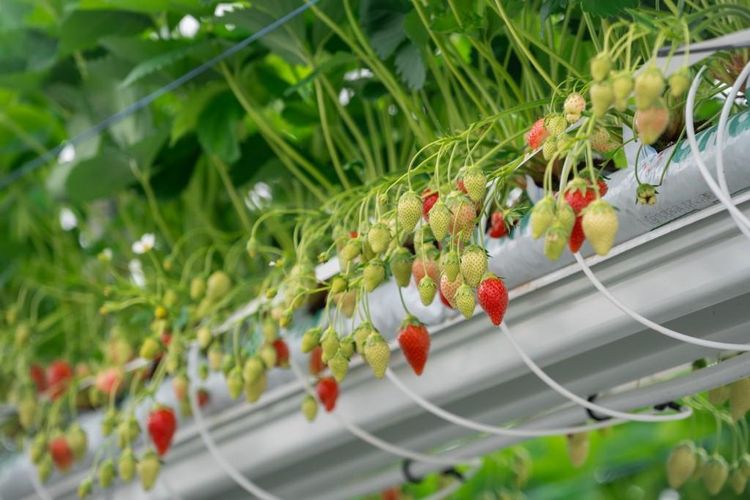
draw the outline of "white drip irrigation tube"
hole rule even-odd
[[[585,399],[571,392],[557,382],[544,372],[526,353],[520,346],[511,332],[506,323],[501,323],[500,327],[516,351],[530,370],[547,385],[561,396],[583,407],[610,417],[640,422],[664,422],[680,420],[690,417],[693,413],[691,408],[678,413],[667,415],[639,414],[623,412],[603,407]]]
[[[726,133],[728,117],[735,99],[743,83],[747,82],[750,71],[750,62],[744,68],[733,85],[725,101],[719,118],[716,142],[716,171],[719,184],[722,192],[731,204],[736,207],[731,197],[727,183],[725,174],[724,161],[724,147],[726,140]],[[750,220],[741,211],[735,220],[739,223],[744,223],[746,227],[750,228]],[[686,109],[686,113],[692,114],[693,109]]]
[[[360,439],[383,451],[399,457],[430,464],[444,466],[451,466],[461,463],[468,463],[474,466],[480,466],[481,462],[480,458],[467,458],[448,456],[437,456],[425,454],[406,449],[385,441],[375,436],[349,421],[336,411],[330,413],[351,433]],[[310,385],[301,371],[294,361],[290,359],[290,366],[294,374],[305,391],[319,401],[316,392]]]
[[[507,428],[480,423],[449,412],[427,400],[406,386],[403,381],[390,369],[385,373],[389,380],[405,395],[419,406],[437,417],[461,427],[484,433],[502,436],[525,437],[529,438],[555,436],[587,432],[621,424],[629,421],[624,419],[613,419],[579,426],[536,430],[520,428]]]
[[[646,318],[624,304],[618,299],[599,281],[585,261],[583,257],[579,253],[575,253],[574,256],[584,273],[595,287],[614,305],[637,322],[661,334],[679,341],[702,347],[719,350],[744,351],[750,351],[750,344],[741,344],[721,342],[701,339],[680,333],[665,327]]]
[[[695,102],[695,98],[702,74],[707,67],[703,66],[694,79],[687,96],[685,111],[685,121],[686,133],[689,145],[697,166],[706,183],[712,192],[721,203],[726,207],[735,223],[742,233],[750,239],[750,222],[734,204],[730,198],[719,187],[711,175],[703,159],[696,139],[693,113]],[[721,153],[717,144],[717,163]],[[719,127],[719,133],[721,133],[721,127]]]
[[[222,470],[248,493],[262,500],[280,500],[280,498],[267,491],[248,479],[226,460],[211,437],[205,424],[200,407],[198,403],[197,394],[198,389],[191,388],[188,392],[192,412],[200,435],[206,447]],[[197,364],[198,346],[194,343],[191,348],[188,360],[188,369],[189,371]]]

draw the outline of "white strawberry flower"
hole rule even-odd
[[[132,244],[132,250],[134,253],[139,255],[144,254],[150,251],[154,248],[155,244],[155,235],[152,233],[146,233],[141,236],[141,238]]]

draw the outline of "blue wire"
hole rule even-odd
[[[35,159],[24,164],[0,180],[0,190],[39,168],[51,160],[55,159],[66,146],[70,145],[75,146],[98,135],[108,128],[147,106],[163,95],[181,86],[187,82],[203,73],[218,63],[240,51],[259,39],[272,32],[306,11],[320,0],[305,0],[304,4],[272,22],[268,25],[219,54],[166,85],[147,95],[120,111],[114,114],[69,140],[48,151]]]

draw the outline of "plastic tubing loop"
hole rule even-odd
[[[746,351],[750,351],[750,344],[739,344],[713,341],[692,337],[672,330],[652,321],[636,312],[624,304],[618,299],[612,295],[610,291],[599,281],[585,261],[583,257],[579,253],[575,253],[574,256],[584,273],[598,290],[614,305],[637,322],[661,334],[679,341],[707,348],[721,350]]]
[[[430,464],[444,466],[451,466],[460,463],[469,463],[474,466],[480,466],[482,461],[478,458],[467,458],[447,456],[436,456],[420,453],[397,446],[382,440],[349,421],[339,413],[335,412],[330,413],[351,433],[362,440],[381,450],[399,457]],[[294,374],[306,392],[319,401],[317,394],[310,385],[301,371],[294,361],[290,361],[290,366]]]
[[[547,385],[561,396],[587,409],[615,418],[641,422],[661,422],[681,420],[690,417],[693,412],[691,407],[682,412],[668,415],[640,414],[636,414],[618,411],[603,407],[585,399],[571,392],[558,383],[548,375],[532,360],[520,346],[511,332],[506,323],[502,323],[500,327],[516,351],[530,370]]]
[[[252,495],[263,500],[279,500],[281,499],[260,487],[248,479],[234,467],[224,458],[213,439],[210,436],[204,421],[197,397],[197,388],[190,388],[188,392],[190,404],[195,422],[202,439],[207,448],[221,469],[241,487],[246,491]],[[191,348],[188,360],[188,367],[189,371],[197,364],[198,346],[194,343]]]
[[[750,73],[750,62],[744,68],[733,85],[725,101],[719,118],[717,134],[716,155],[716,171],[719,185],[721,190],[732,206],[736,206],[731,198],[725,175],[724,160],[724,147],[726,142],[727,128],[727,123],[732,106],[742,84],[746,82]],[[738,224],[743,223],[746,227],[750,228],[750,220],[741,211],[735,219]],[[690,110],[692,115],[692,108]]]
[[[687,96],[685,111],[685,123],[687,139],[697,166],[701,174],[709,188],[716,197],[725,207],[729,212],[736,225],[744,235],[750,238],[750,222],[733,203],[730,197],[725,194],[719,187],[709,172],[704,162],[696,139],[693,113],[695,102],[695,98],[702,74],[707,67],[703,66],[694,79]],[[718,144],[717,143],[717,163],[721,155]],[[719,127],[719,134],[721,134],[721,127]]]
[[[403,382],[392,370],[388,369],[386,376],[401,392],[418,405],[435,416],[458,426],[484,433],[503,436],[524,437],[539,437],[554,436],[587,432],[621,424],[629,421],[624,419],[613,419],[579,426],[550,429],[530,430],[532,429],[498,427],[477,422],[452,413],[430,402],[406,386]]]

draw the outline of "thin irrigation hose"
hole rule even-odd
[[[561,396],[571,401],[592,411],[615,418],[639,422],[666,422],[680,420],[690,417],[694,411],[690,408],[684,411],[669,415],[637,414],[623,412],[606,408],[591,402],[571,392],[557,382],[544,372],[527,354],[520,346],[508,327],[505,323],[501,323],[500,327],[516,351],[530,370],[547,385]]]
[[[582,256],[577,251],[574,256],[580,267],[591,282],[610,302],[627,315],[639,323],[661,334],[676,340],[702,347],[719,350],[744,351],[750,351],[750,344],[740,344],[712,341],[697,338],[674,331],[650,320],[641,315],[624,304],[618,299],[601,283],[587,264]]]
[[[216,462],[225,473],[247,492],[254,496],[263,500],[280,500],[280,498],[267,491],[248,479],[224,458],[213,439],[210,435],[204,421],[200,407],[198,403],[198,389],[191,388],[188,392],[191,409],[200,435],[204,443]],[[191,348],[188,360],[188,371],[197,365],[198,345],[194,343]]]
[[[481,460],[478,458],[467,458],[447,456],[437,456],[425,454],[406,449],[385,441],[375,436],[349,421],[339,413],[331,411],[331,415],[335,417],[339,422],[343,426],[351,433],[362,440],[383,451],[399,457],[430,464],[445,466],[453,466],[460,463],[468,463],[475,466],[481,465]],[[318,396],[306,379],[304,375],[294,361],[290,360],[290,366],[294,374],[306,392],[312,396],[318,401]]]
[[[716,142],[716,173],[721,190],[731,204],[736,207],[731,197],[727,183],[725,174],[724,161],[724,148],[726,140],[726,132],[729,115],[734,101],[742,84],[746,82],[750,73],[750,62],[744,68],[730,90],[724,104],[719,118]],[[744,223],[746,227],[750,228],[750,220],[741,211],[735,221]]]
[[[629,420],[623,419],[612,419],[579,426],[550,429],[535,430],[519,428],[508,428],[483,424],[449,412],[427,400],[406,386],[403,381],[390,369],[385,373],[389,380],[405,395],[419,406],[437,417],[461,427],[484,433],[503,436],[526,437],[532,438],[565,435],[592,431],[625,423]]]
[[[695,104],[695,97],[700,81],[701,76],[707,67],[703,66],[694,79],[687,96],[685,111],[685,123],[687,139],[697,166],[708,187],[729,212],[736,225],[744,235],[750,238],[750,227],[746,226],[747,219],[732,202],[732,201],[718,186],[708,170],[704,162],[696,139],[693,113]]]

